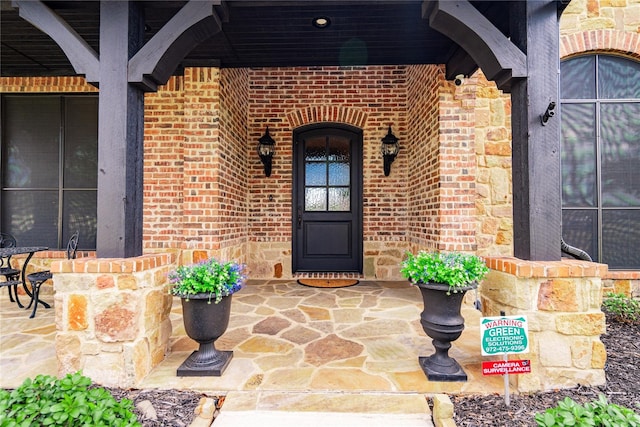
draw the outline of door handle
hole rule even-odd
[[[297,228],[300,229],[301,229],[302,221],[302,209],[299,205],[297,213]]]

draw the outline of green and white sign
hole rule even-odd
[[[481,318],[481,339],[482,355],[486,356],[504,354],[510,354],[527,353],[529,350],[528,327],[526,316],[502,316],[498,317],[489,317]]]

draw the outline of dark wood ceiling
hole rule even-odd
[[[180,67],[194,65],[232,67],[316,66],[447,63],[459,47],[449,39],[429,27],[428,20],[422,18],[423,2],[414,0],[360,1],[263,1],[229,0],[214,9],[223,20],[222,31],[197,47],[187,55]],[[19,17],[8,1],[2,0],[0,31],[1,43],[0,70],[2,76],[75,75],[74,71],[61,49],[46,35]],[[47,5],[61,17],[99,53],[99,1],[44,1]],[[144,1],[146,24],[146,37],[150,38],[181,8],[185,1]],[[472,2],[475,6],[508,36],[508,2]],[[315,17],[327,17],[331,24],[325,28],[317,28],[312,24]]]

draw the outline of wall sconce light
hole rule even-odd
[[[260,158],[264,166],[265,177],[269,177],[271,175],[272,165],[272,158],[275,151],[275,141],[270,137],[268,125],[263,136],[259,138],[257,149]]]
[[[389,126],[388,133],[383,139],[382,137],[381,153],[383,157],[384,165],[384,175],[389,177],[391,165],[395,159],[399,151],[398,138],[394,136],[391,130],[391,126]]]

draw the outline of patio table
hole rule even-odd
[[[48,247],[35,246],[33,247],[14,247],[0,248],[0,257],[5,257],[23,254],[28,254],[21,269],[21,280],[17,280],[1,284],[5,286],[13,286],[17,304],[21,308],[25,307],[20,303],[17,291],[17,285],[22,284],[24,289],[28,296],[32,299],[31,303],[39,303],[43,305],[47,308],[50,308],[50,305],[43,301],[38,299],[38,301],[33,301],[33,294],[27,286],[26,279],[26,270],[29,262],[35,252],[38,252],[48,250]]]

